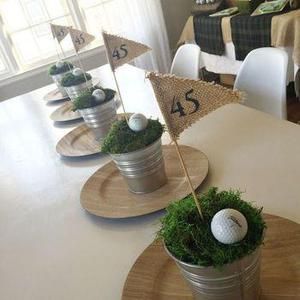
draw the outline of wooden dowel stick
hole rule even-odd
[[[176,139],[173,139],[174,144],[183,170],[187,179],[189,187],[190,187],[191,191],[192,194],[196,205],[199,213],[202,220],[204,220],[201,208],[199,203],[198,200],[197,196],[192,185],[192,183],[186,167],[181,153],[177,142]]]
[[[59,45],[61,51],[64,58],[65,60],[67,58],[62,46],[60,42],[57,41],[57,42]],[[69,64],[68,65],[69,71],[73,71],[72,70]]]
[[[113,61],[111,60],[110,53],[110,49],[108,41],[107,42],[106,37],[103,30],[102,31],[102,35],[105,47],[107,60],[108,60],[111,70],[113,74],[114,80],[116,85],[117,91],[119,95],[122,107],[124,113],[125,119],[128,125],[128,119],[124,104],[120,90],[120,88],[116,77],[115,70],[113,65]]]
[[[119,85],[116,77],[115,71],[112,70],[113,75],[115,82],[118,94],[119,94],[120,99],[122,107],[124,113],[125,119],[128,125],[128,119],[124,104],[120,91]]]
[[[83,71],[84,76],[86,83],[88,82],[85,71],[83,67],[83,65],[79,56],[76,50],[75,51],[76,55],[78,59],[80,67]]]

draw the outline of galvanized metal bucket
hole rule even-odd
[[[72,101],[73,101],[84,91],[90,88],[92,88],[93,84],[92,79],[85,82],[84,82],[80,84],[68,87],[65,87],[65,89],[68,95],[71,100]]]
[[[112,124],[117,118],[115,99],[115,97],[109,101],[97,106],[90,108],[79,110],[80,113],[88,127],[92,129],[95,136],[96,140],[100,142],[105,136],[108,132]]]
[[[66,72],[55,75],[51,75],[52,79],[57,86],[57,87],[61,93],[63,97],[68,97],[67,91],[65,89],[61,84],[61,81],[64,76],[71,71],[66,71]]]
[[[251,254],[230,264],[223,266],[221,270],[219,270],[213,267],[203,267],[189,264],[182,262],[174,257],[165,246],[165,249],[169,256],[174,260],[192,291],[195,300],[258,300],[260,293],[260,273],[261,251],[260,247]]]
[[[158,189],[162,186],[167,182],[167,177],[165,171],[164,161],[162,151],[161,142],[161,138],[152,144],[140,150],[128,153],[120,154],[111,154],[111,156],[126,181],[128,185],[129,190],[134,193],[140,194],[153,192]]]

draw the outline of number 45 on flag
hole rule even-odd
[[[95,38],[94,36],[85,32],[81,31],[77,29],[71,29],[69,30],[72,42],[77,53],[83,48],[92,42]]]
[[[151,50],[148,46],[116,35],[109,34],[104,31],[103,30],[102,34],[104,42],[109,63],[113,71],[124,64],[131,61],[135,58]]]
[[[219,85],[216,85],[202,81],[188,79],[177,77],[173,75],[164,75],[151,72],[147,76],[150,80],[154,90],[158,104],[163,115],[170,135],[171,135],[172,140],[176,140],[183,131],[199,119],[222,106],[231,103],[237,103],[241,101],[242,95],[240,92],[227,89]]]

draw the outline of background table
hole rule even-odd
[[[86,181],[98,168],[110,159],[105,155],[94,156],[87,159],[62,159],[54,152],[57,141],[77,124],[54,126],[48,115],[58,107],[46,105],[43,99],[44,94],[54,87],[50,86],[4,102],[0,104],[0,152],[1,156],[0,173],[0,298],[6,300],[64,299],[81,300],[113,300],[120,299],[124,282],[131,267],[138,256],[152,241],[158,226],[158,218],[162,216],[162,212],[142,217],[118,221],[99,218],[86,213],[80,206],[79,198],[81,188]],[[222,188],[239,188],[245,192],[244,198],[264,206],[265,212],[279,215],[300,222],[299,199],[300,189],[299,185],[300,171],[300,126],[276,119],[260,112],[238,105],[228,105],[204,118],[183,134],[180,142],[200,149],[208,156],[210,163],[209,176],[202,190],[206,189],[211,185],[216,185]],[[149,116],[160,117],[149,83],[144,81],[144,71],[128,66],[118,70],[118,76],[128,110],[145,113]],[[105,86],[112,85],[112,78],[107,65],[96,71]]]
[[[272,18],[271,41],[272,46],[283,49],[287,54],[289,58],[287,76],[288,82],[294,81],[294,77],[300,65],[300,41],[299,37],[300,31],[300,9],[292,11],[285,14],[279,15]],[[231,74],[236,75],[240,68],[242,61],[236,60],[235,53],[235,48],[232,41],[230,20],[232,16],[222,18],[222,32],[225,49],[224,54],[220,56],[203,52],[201,54],[202,63],[208,71],[221,74]],[[195,42],[195,34],[194,29],[193,16],[190,16],[185,25],[178,44],[181,44],[187,42]]]

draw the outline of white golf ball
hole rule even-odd
[[[72,72],[73,75],[75,76],[79,76],[83,74],[84,73],[82,69],[78,68],[74,68]]]
[[[232,244],[240,241],[246,236],[248,229],[248,224],[246,219],[243,214],[236,210],[232,209],[223,209],[214,215],[211,224],[211,230],[214,237],[220,242],[224,244]]]
[[[101,89],[98,89],[94,90],[92,94],[95,99],[97,103],[101,103],[105,101],[106,96],[104,91]]]
[[[131,116],[129,120],[129,128],[133,131],[137,132],[142,131],[146,128],[148,124],[148,120],[143,114],[137,113]]]
[[[57,61],[56,64],[55,64],[57,68],[62,68],[64,66],[64,62],[62,61]]]

